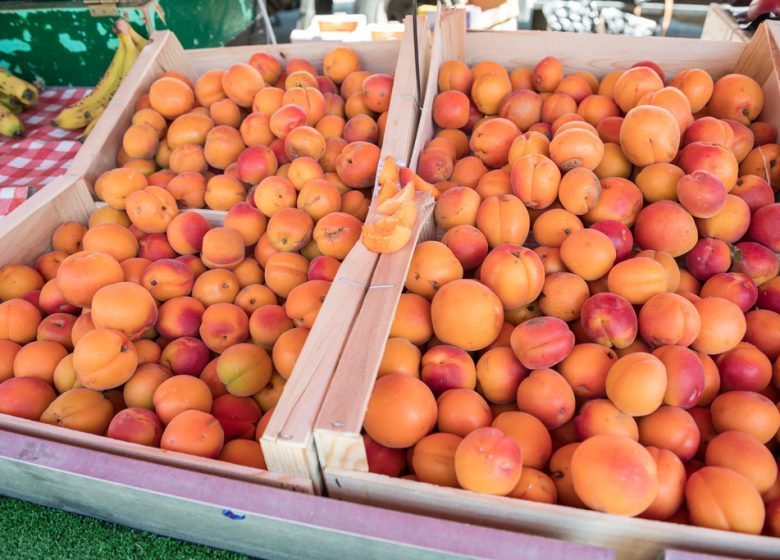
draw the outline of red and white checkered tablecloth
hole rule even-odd
[[[54,127],[49,123],[62,109],[83,97],[90,90],[86,88],[60,87],[50,87],[41,93],[38,104],[18,115],[24,123],[26,132],[22,138],[10,138],[0,135],[0,216],[4,216],[18,206],[37,190],[65,173],[81,144],[78,140],[82,130],[67,131]]]

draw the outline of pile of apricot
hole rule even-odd
[[[416,245],[365,417],[365,443],[370,471],[489,494],[741,532],[780,536],[780,483],[777,458],[780,447],[780,315],[780,205],[774,201],[780,185],[780,147],[775,126],[758,120],[765,100],[761,86],[748,76],[732,74],[714,79],[702,69],[687,70],[668,80],[651,61],[598,78],[586,71],[565,75],[561,61],[547,57],[534,68],[507,69],[491,61],[468,66],[455,59],[442,64],[431,114],[438,130],[421,152],[416,173],[439,192],[433,216],[443,237]]]
[[[227,68],[207,71],[193,84],[179,72],[166,72],[151,85],[149,92],[138,100],[130,127],[125,132],[116,158],[123,180],[95,185],[96,195],[106,203],[147,185],[161,186],[171,193],[179,208],[207,208],[224,211],[245,200],[262,209],[268,217],[278,208],[311,208],[315,220],[328,213],[344,211],[364,219],[369,202],[363,190],[373,186],[393,85],[393,76],[363,71],[357,52],[344,46],[331,50],[324,58],[322,75],[308,60],[289,59],[284,67],[269,53],[255,53],[247,63],[236,63]]]
[[[265,468],[259,440],[297,360],[340,265],[359,238],[369,201],[362,189],[373,185],[393,77],[363,72],[354,50],[339,47],[325,57],[325,77],[303,60],[290,60],[283,74],[277,60],[261,53],[226,70],[207,72],[192,86],[180,75],[159,77],[141,103],[125,136],[120,167],[104,172],[95,183],[96,194],[108,204],[93,213],[87,226],[73,222],[62,224],[52,234],[51,249],[32,265],[10,264],[0,269],[0,412],[134,443]],[[204,206],[226,211],[223,224],[213,228],[202,213],[179,210]]]

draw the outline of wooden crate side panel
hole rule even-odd
[[[312,484],[308,479],[275,473],[202,457],[150,447],[42,423],[0,414],[0,430],[31,436],[49,442],[58,442],[82,448],[140,460],[194,471],[221,477],[308,493],[313,493]]]
[[[66,175],[56,179],[31,197],[11,213],[0,221],[0,244],[3,248],[0,254],[0,266],[12,263],[23,263],[32,265],[40,255],[50,250],[51,236],[57,226],[64,222],[71,221],[85,223],[95,206],[88,189],[82,180],[76,177]]]
[[[270,54],[281,60],[283,64],[290,59],[299,58],[309,61],[321,72],[325,55],[336,47],[345,46],[342,42],[326,41],[272,45],[252,45],[223,48],[196,49],[186,51],[188,59],[198,76],[211,69],[226,69],[231,65],[238,62],[247,62],[254,53],[261,52]],[[363,69],[377,73],[394,74],[401,42],[395,40],[383,41],[353,42],[345,45],[358,52]]]
[[[552,53],[563,63],[567,73],[583,70],[591,72],[600,77],[611,71],[628,68],[636,62],[647,59],[650,54],[654,62],[658,63],[668,76],[672,76],[685,69],[698,67],[708,71],[716,78],[733,71],[745,45],[732,42],[706,41],[686,38],[638,37],[611,35],[567,33],[540,31],[513,31],[511,41],[518,48],[508,48],[509,36],[502,32],[468,32],[465,37],[466,49],[465,63],[471,65],[484,60],[494,60],[510,69],[518,67],[533,67],[541,60]]]
[[[519,560],[539,560],[551,552],[557,556],[587,560],[610,560],[615,557],[611,551],[476,526],[465,526],[451,522],[279,490],[170,467],[44,441],[8,432],[0,432],[0,492],[19,498],[84,514],[158,533],[265,558],[408,558],[412,559],[482,557]]]
[[[731,41],[745,42],[750,39],[750,35],[741,29],[731,15],[725,11],[721,4],[711,3],[703,25],[701,39],[708,40]]]
[[[403,288],[405,279],[416,243],[408,243],[400,252],[380,256],[369,288],[353,328],[353,334],[348,339],[315,425],[315,440],[320,461],[323,466],[329,465],[366,471],[368,467],[362,439],[360,435],[364,415],[390,329],[393,316]],[[418,193],[416,201],[418,216],[412,235],[412,239],[433,237],[433,228],[424,226],[431,224],[430,216],[433,210],[434,202],[430,193]]]
[[[124,132],[130,125],[136,101],[149,90],[150,86],[161,73],[170,70],[178,70],[194,80],[195,75],[192,66],[186,58],[184,51],[175,35],[169,31],[153,32],[149,43],[141,52],[138,58],[112,99],[93,130],[76,156],[68,173],[83,177],[90,188],[94,188],[94,183],[102,172],[116,167],[116,154],[121,145]]]
[[[463,490],[447,488],[379,475],[326,468],[324,474],[330,495],[337,498],[465,522],[475,522],[489,526],[597,546],[603,546],[616,549],[618,559],[655,560],[667,548],[677,548],[764,559],[777,558],[780,543],[778,539],[649,520],[612,515],[566,507],[471,493]]]

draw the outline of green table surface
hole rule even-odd
[[[51,508],[39,506],[0,495],[0,556],[5,560],[86,560],[109,559],[113,560],[136,559],[175,560],[249,560],[247,556],[182,541]]]

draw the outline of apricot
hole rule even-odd
[[[767,388],[772,379],[772,364],[766,356],[752,344],[746,342],[742,342],[727,352],[720,355],[716,361],[720,374],[722,391],[741,390],[760,392]]]
[[[107,429],[106,436],[110,438],[158,448],[163,429],[160,420],[153,411],[141,408],[128,408],[118,412],[111,421]]]
[[[473,280],[455,280],[448,283],[438,290],[434,296],[430,308],[433,330],[439,340],[447,344],[451,344],[469,351],[484,348],[496,339],[501,329],[503,322],[502,304],[498,296],[489,288]]]
[[[554,202],[558,195],[559,185],[561,181],[561,174],[557,166],[553,161],[541,154],[530,154],[521,157],[515,161],[511,168],[510,181],[513,193],[529,208],[547,208]]]
[[[92,321],[95,327],[118,330],[123,333],[131,340],[139,339],[150,328],[154,326],[157,321],[158,315],[157,303],[150,293],[140,285],[130,282],[118,282],[118,283],[102,287],[94,295],[91,306]]]
[[[726,188],[718,177],[706,171],[698,170],[681,178],[677,185],[677,197],[683,207],[696,218],[710,218],[718,214],[726,204],[727,198]]]
[[[207,307],[202,317],[202,322],[198,332],[208,348],[214,352],[221,353],[231,346],[243,342],[249,337],[248,318],[245,312],[239,307],[230,303],[216,303]]]
[[[747,325],[744,340],[753,344],[771,360],[775,360],[780,354],[780,339],[777,334],[780,323],[780,314],[766,309],[757,309],[747,313],[745,317]]]
[[[708,72],[701,69],[696,68],[682,71],[669,81],[669,85],[676,88],[680,89],[690,102],[692,112],[696,113],[702,110],[709,100],[713,92],[714,86],[712,78]]]
[[[578,438],[582,441],[597,435],[607,434],[620,435],[628,437],[635,441],[639,441],[639,433],[637,423],[633,417],[621,411],[606,399],[594,399],[584,403],[574,421],[574,425]]]
[[[138,257],[154,261],[165,259],[171,259],[175,258],[176,254],[167,239],[166,235],[161,233],[155,233],[153,234],[143,234],[139,239],[139,248]]]
[[[759,286],[774,277],[777,276],[780,263],[773,252],[768,248],[758,243],[752,242],[740,242],[735,245],[735,254],[732,263],[732,269],[747,275]]]
[[[224,432],[217,419],[211,415],[200,410],[186,410],[172,419],[165,429],[161,438],[160,447],[170,451],[176,451],[205,457],[216,458],[221,452],[224,442]]]
[[[750,434],[737,431],[725,431],[712,439],[707,446],[706,450],[705,461],[708,466],[715,466],[728,468],[740,474],[749,480],[760,494],[765,494],[772,486],[777,478],[778,466],[769,449]]]
[[[313,231],[313,240],[321,254],[343,261],[360,238],[361,224],[358,218],[344,212],[333,212],[319,219]]]
[[[570,95],[563,93],[553,93],[551,94],[542,94],[543,100],[541,115],[542,123],[548,125],[548,136],[552,136],[551,125],[562,116],[572,114],[576,114],[577,102]],[[536,130],[540,127],[538,123],[527,130]]]
[[[607,273],[614,263],[616,256],[615,248],[608,237],[599,231],[592,229],[582,229],[571,233],[561,244],[561,258],[568,269],[586,280],[594,280],[603,276]]]
[[[772,204],[774,200],[774,193],[770,185],[762,178],[755,175],[745,175],[738,178],[737,183],[730,193],[741,198],[747,203],[751,213],[753,213],[765,206]]]
[[[374,178],[379,160],[380,149],[373,144],[365,142],[353,142],[346,145],[337,158],[336,166],[336,170],[340,179],[348,186],[352,188],[367,188],[373,184]]]
[[[310,330],[302,327],[295,327],[295,328],[282,332],[273,347],[272,354],[272,359],[274,367],[279,374],[286,379],[291,375],[297,362],[299,356],[303,348]]]
[[[583,167],[593,170],[600,164],[605,153],[603,143],[597,135],[587,130],[574,128],[558,132],[553,138],[550,144],[550,158],[565,172],[578,167]]]
[[[592,437],[581,443],[573,453],[570,466],[573,485],[577,495],[589,508],[608,513],[631,516],[638,515],[653,503],[658,492],[657,469],[654,459],[646,449],[631,439],[621,435],[604,434]],[[619,476],[625,468],[633,473],[631,477]]]
[[[699,448],[700,440],[700,434],[698,426],[690,414],[683,409],[675,406],[662,406],[652,413],[638,420],[639,432],[639,442],[647,447],[651,446],[672,451],[684,463],[693,458]]]
[[[649,205],[642,210],[637,217],[634,229],[634,235],[637,242],[642,249],[652,249],[666,252],[675,257],[685,254],[694,247],[698,239],[695,222],[689,213],[680,205],[671,201],[663,200]]]
[[[476,225],[486,237],[490,247],[496,247],[504,243],[522,244],[527,238],[530,226],[530,220],[527,209],[521,200],[515,196],[507,194],[507,195],[487,197],[481,204],[477,213]]]
[[[575,491],[573,483],[571,468],[571,459],[573,454],[581,444],[572,442],[565,444],[555,451],[551,457],[549,465],[549,469],[557,491],[559,503],[570,506],[584,508],[585,505]]]
[[[266,284],[278,297],[287,297],[292,289],[306,281],[309,264],[308,260],[301,255],[294,253],[278,253],[273,255],[267,260],[265,268],[265,278]]]
[[[395,337],[387,340],[377,376],[380,377],[391,374],[396,373],[408,375],[414,377],[420,377],[420,372],[421,352],[416,346],[406,339]]]
[[[730,530],[745,533],[759,534],[764,524],[765,512],[761,497],[749,480],[731,469],[717,466],[705,466],[691,475],[686,484],[685,495],[690,518],[694,525],[724,530]]]
[[[80,250],[80,245],[84,235],[87,230],[82,224],[75,222],[66,222],[57,226],[52,234],[51,243],[53,251],[62,251],[68,254],[72,254]],[[135,176],[138,181],[139,185],[143,185],[144,180],[142,175],[141,177]],[[141,186],[137,188],[144,188]]]
[[[632,164],[639,166],[645,166],[656,163],[667,163],[672,161],[677,154],[680,141],[680,129],[673,115],[664,108],[647,105],[643,105],[630,110],[623,121],[620,131],[620,145],[625,155]]]
[[[454,187],[442,193],[439,197],[434,209],[434,218],[437,225],[446,231],[457,226],[467,225],[472,226],[476,225],[478,213],[482,202],[479,194],[474,189],[466,187]]]
[[[467,388],[453,388],[445,391],[437,398],[438,412],[437,423],[439,431],[463,437],[479,428],[489,426],[493,418],[490,408],[484,398],[476,392]]]
[[[190,111],[194,105],[195,95],[190,85],[172,77],[162,77],[153,82],[149,90],[149,101],[151,108],[155,110],[168,119],[174,119],[179,116]]]
[[[760,84],[748,76],[740,74],[727,74],[716,81],[708,105],[709,114],[715,118],[731,119],[743,124],[748,125],[757,118],[763,108],[764,100],[763,90]]]
[[[104,434],[114,414],[113,404],[101,392],[86,388],[74,388],[63,393],[56,398],[41,415],[40,421],[46,423],[84,432],[100,435]]]
[[[637,352],[618,359],[609,370],[606,381],[606,390],[608,398],[622,411],[633,416],[645,416],[655,411],[661,406],[667,386],[666,368],[660,359],[650,354],[643,352]]]
[[[239,155],[246,147],[238,130],[230,126],[224,125],[218,125],[211,129],[207,135],[204,147],[204,156],[209,165],[217,169],[223,170],[238,159]]]
[[[481,266],[480,273],[480,280],[495,292],[505,309],[515,309],[529,303],[537,298],[541,292],[544,282],[544,270],[541,260],[536,253],[519,245],[505,243],[498,246],[488,254]]]
[[[211,269],[222,268],[230,270],[234,269],[244,260],[245,250],[244,241],[240,233],[233,229],[226,227],[218,227],[210,230],[204,235],[202,244],[201,255],[201,259],[206,266]]]
[[[152,410],[154,406],[153,399],[154,392],[163,382],[171,377],[171,372],[166,368],[156,363],[141,364],[133,374],[131,378],[125,383],[123,390],[123,398],[128,407],[132,408],[135,407]]]
[[[570,353],[559,365],[558,369],[560,373],[572,388],[576,396],[585,398],[602,397],[606,395],[606,389],[605,385],[607,374],[610,368],[618,358],[614,351],[600,344],[590,343],[583,343],[575,345]]]
[[[616,103],[625,114],[638,105],[640,100],[645,94],[655,92],[661,90],[664,86],[663,81],[653,69],[646,67],[641,66],[631,68],[622,73],[614,83],[614,87],[613,96]]]
[[[645,257],[635,257],[616,264],[610,271],[608,275],[608,281],[609,291],[625,297],[631,304],[642,305],[654,295],[667,291],[668,284],[666,272],[662,265],[655,260]]]
[[[580,312],[580,320],[585,334],[592,341],[608,347],[614,347],[620,349],[626,348],[632,344],[636,338],[638,327],[637,316],[629,301],[620,295],[607,293],[599,293],[592,296],[583,303]]]
[[[658,491],[656,498],[648,508],[638,516],[647,519],[668,520],[679,510],[685,497],[686,475],[685,468],[680,460],[675,454],[668,450],[655,447],[646,447],[647,451],[651,454],[656,464],[657,469]]]
[[[348,47],[337,47],[329,52],[325,57],[323,61],[323,70],[325,75],[336,83],[341,84],[347,76],[360,70],[361,66],[360,60],[357,53],[352,49]]]
[[[777,230],[778,219],[780,221],[780,203],[774,203],[759,209],[752,215],[749,232],[751,239],[767,247],[776,252],[780,251],[780,235]]]
[[[476,374],[480,392],[488,401],[498,404],[505,404],[516,400],[517,389],[521,381],[527,376],[528,372],[516,357],[510,347],[505,346],[490,349],[481,356],[476,366]]]
[[[717,396],[711,403],[712,421],[713,425],[718,432],[734,431],[749,434],[765,445],[770,440],[780,427],[780,412],[771,400],[760,394],[749,391],[730,391]]]
[[[401,374],[391,374],[378,379],[373,388],[364,420],[364,427],[369,436],[380,444],[393,448],[403,448],[412,446],[429,433],[436,423],[437,415],[437,407],[435,399],[429,388],[421,380]],[[401,401],[394,396],[401,393],[406,397]]]
[[[739,174],[739,165],[737,160],[729,149],[721,145],[702,142],[694,142],[685,146],[680,152],[677,163],[687,174],[699,170],[708,171],[720,180],[727,191],[731,191],[735,185]]]
[[[61,264],[57,274],[57,284],[67,302],[80,307],[89,307],[94,295],[100,288],[123,280],[124,274],[120,265],[113,257],[104,253],[81,251],[68,256]]]
[[[199,77],[194,86],[194,93],[197,100],[200,105],[207,108],[213,103],[225,98],[225,93],[222,87],[222,77],[225,70],[209,70]]]
[[[760,302],[759,291],[755,283],[749,276],[739,273],[729,272],[731,273],[719,273],[712,276],[705,282],[701,288],[701,297],[705,297],[718,296],[727,299],[736,305],[745,313],[755,305],[758,299],[761,308]],[[766,283],[761,289],[769,288]]]
[[[448,433],[437,433],[423,437],[414,447],[412,454],[412,467],[419,481],[449,487],[459,487],[455,469],[455,453],[462,439],[459,435]]]
[[[500,105],[505,96],[510,93],[512,88],[511,83],[507,73],[497,73],[495,74],[486,74],[474,77],[471,89],[471,97],[480,113],[487,115],[494,115],[498,114]]]
[[[701,323],[701,330],[691,346],[695,349],[707,354],[717,354],[725,352],[735,347],[746,333],[746,323],[745,318],[740,309],[733,303],[723,298],[717,297],[708,297],[692,302],[698,312]]]
[[[498,429],[486,427],[474,431],[460,442],[455,453],[455,471],[458,482],[464,489],[487,494],[506,495],[513,490],[519,481],[522,471],[522,452],[515,440],[505,435]]]
[[[515,412],[504,412],[495,417],[491,425],[516,441],[522,451],[522,459],[523,467],[542,469],[547,465],[552,454],[552,441],[546,426],[537,417],[525,412],[517,411]]]
[[[0,382],[0,413],[35,421],[39,420],[44,412],[51,404],[56,399],[57,395],[49,382],[43,379],[34,377],[12,377]]]
[[[431,316],[431,303],[425,298],[416,294],[405,293],[400,296],[391,326],[389,336],[404,338],[417,345],[424,345],[433,335],[433,328]]]
[[[556,272],[546,276],[539,303],[539,307],[542,313],[568,322],[579,318],[581,307],[590,295],[587,283],[579,277],[573,274],[565,272]]]
[[[699,336],[702,324],[697,307],[680,295],[671,293],[663,293],[652,296],[644,305],[639,314],[639,327],[643,338],[652,345],[657,346],[672,344],[687,346],[693,343]]]
[[[234,273],[225,269],[214,269],[203,272],[195,281],[192,288],[192,296],[200,302],[205,307],[218,303],[230,303],[234,301],[240,289],[238,279]]]

